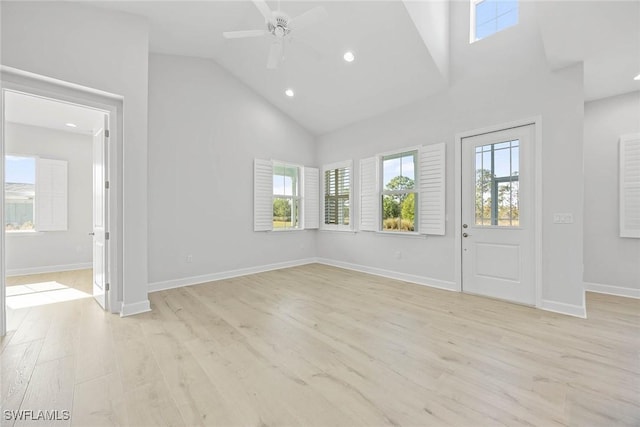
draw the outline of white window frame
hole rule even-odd
[[[275,174],[275,167],[294,168],[297,170],[296,188],[295,195],[288,196],[286,195],[276,195],[273,191],[273,184],[272,187],[272,207],[273,205],[273,201],[277,198],[281,198],[291,200],[291,205],[292,209],[291,214],[292,220],[297,212],[298,220],[296,227],[271,228],[272,230],[277,232],[284,231],[296,231],[304,229],[304,217],[303,196],[302,194],[304,186],[303,180],[304,172],[304,167],[301,165],[289,162],[273,160],[272,163],[272,181]],[[297,200],[298,212],[293,211],[296,205],[295,202]],[[272,224],[273,222],[273,216],[272,218]]]
[[[320,230],[337,231],[346,231],[350,232],[353,231],[353,214],[354,210],[353,199],[353,161],[347,160],[324,165],[321,170],[321,189],[320,196],[322,200]],[[334,171],[337,169],[348,169],[349,173],[349,225],[339,224],[329,224],[325,223],[326,219],[325,217],[326,201],[325,174],[329,171]]]
[[[410,237],[421,235],[429,235],[442,236],[446,234],[446,143],[439,143],[401,149],[379,154],[375,156],[360,160],[359,179],[359,231],[370,232],[376,232],[380,234]],[[417,231],[410,232],[382,231],[382,198],[383,166],[382,161],[383,157],[413,151],[418,151],[417,162],[415,169],[416,191],[419,195],[417,200],[414,221]]]
[[[476,9],[477,5],[484,2],[486,0],[470,0],[470,29],[469,36],[470,44],[474,43],[480,40],[483,40],[509,27],[504,28],[496,31],[486,36],[481,39],[477,39],[476,34],[476,24],[477,20],[476,13]],[[520,6],[518,3],[518,22],[519,20]],[[494,19],[497,20],[497,15]]]
[[[319,228],[319,169],[290,162],[274,160],[256,159],[254,161],[254,203],[253,207],[254,231],[299,231]],[[275,197],[291,199],[298,199],[298,227],[273,228],[273,201]],[[274,195],[273,186],[274,166],[295,167],[298,171],[298,191],[296,196],[286,196]]]
[[[379,190],[378,195],[379,214],[378,223],[378,232],[381,233],[399,235],[419,235],[420,222],[419,218],[420,208],[420,147],[416,146],[409,148],[382,153],[377,156],[378,162],[378,177],[379,181],[378,186]],[[399,195],[401,194],[414,194],[415,201],[414,208],[414,231],[385,231],[383,227],[384,218],[383,204],[382,200],[384,195]],[[386,190],[384,187],[384,158],[396,156],[400,157],[414,152],[414,188],[409,190]]]

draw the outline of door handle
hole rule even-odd
[[[468,233],[464,233],[461,235],[465,238],[469,237],[469,234]]]
[[[91,236],[94,236],[96,234],[93,232],[87,233]]]

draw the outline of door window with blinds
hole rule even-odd
[[[352,211],[351,206],[351,174],[352,166],[351,162],[342,162],[337,164],[328,165],[323,168],[323,188],[324,198],[323,221],[322,228],[330,230],[351,230],[351,215]]]

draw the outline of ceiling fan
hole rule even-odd
[[[267,69],[276,69],[284,54],[284,41],[291,36],[291,32],[295,32],[312,25],[326,18],[328,15],[324,7],[319,6],[309,10],[296,17],[292,18],[279,10],[273,11],[270,9],[265,0],[252,0],[256,7],[264,17],[266,21],[266,30],[252,30],[223,32],[223,37],[229,39],[255,37],[269,36],[273,38],[268,57],[267,64]]]

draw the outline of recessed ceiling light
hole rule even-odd
[[[639,81],[640,81],[640,74],[638,74],[634,79],[634,80]]]
[[[285,94],[289,97],[293,97],[294,96],[294,92],[291,88],[285,90]]]
[[[343,56],[344,60],[347,62],[352,62],[355,60],[355,56],[353,52],[351,51],[347,51]]]
[[[66,123],[65,125],[69,127],[76,128],[77,126],[76,124],[72,123]]]

